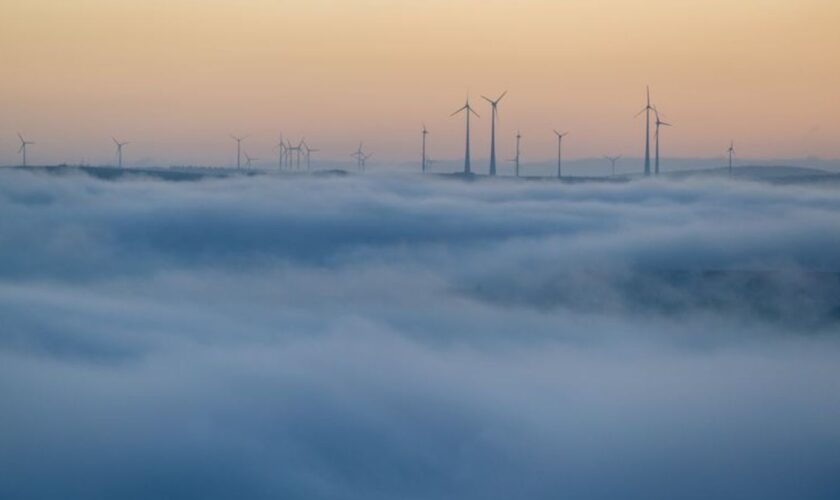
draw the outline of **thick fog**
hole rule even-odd
[[[58,176],[3,170],[0,181],[0,498],[31,499],[504,499],[727,498],[830,499],[840,495],[840,194],[836,189],[769,185],[721,180],[639,181],[617,184],[454,180],[395,175],[310,178],[263,176],[174,183],[152,179],[101,181],[80,174]]]

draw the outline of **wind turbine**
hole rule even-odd
[[[115,138],[112,137],[112,139],[115,144],[117,148],[118,167],[121,168],[123,167],[123,147],[129,144],[128,142],[120,142]]]
[[[357,162],[357,170],[362,171],[364,167],[363,162],[364,162],[365,154],[363,150],[363,144],[361,141],[357,151],[351,154],[350,156],[356,158]]]
[[[484,96],[481,97],[489,103],[490,103],[492,109],[491,122],[491,146],[490,159],[489,176],[496,176],[496,123],[498,119],[498,105],[508,92],[504,91],[496,100],[492,100]]]
[[[300,142],[305,151],[305,157],[306,169],[310,171],[311,163],[311,153],[319,152],[321,150],[310,148],[304,139]]]
[[[278,150],[278,167],[281,171],[283,169],[284,159],[287,153],[287,149],[281,134],[278,144],[274,148]]]
[[[426,145],[427,147],[427,135],[430,133],[427,129],[425,124],[423,124],[422,135],[422,147],[421,168],[421,172],[424,173],[426,172],[427,164]]]
[[[509,160],[514,163],[515,171],[515,176],[518,177],[520,176],[520,151],[521,133],[517,130],[516,141],[515,156],[513,160]]]
[[[243,153],[246,158],[246,168],[252,168],[252,163],[255,161],[259,161],[257,160],[259,159],[250,157],[247,152]]]
[[[471,175],[470,143],[470,115],[471,113],[480,118],[480,117],[472,108],[469,101],[469,97],[467,97],[466,104],[461,108],[450,115],[450,117],[465,111],[466,117],[466,131],[465,152],[464,175]]]
[[[612,176],[615,176],[616,166],[617,161],[621,159],[623,157],[619,156],[613,157],[608,156],[604,156],[604,158],[611,162],[612,168]]]
[[[728,150],[729,158],[729,172],[730,178],[733,174],[733,158],[735,154],[734,141],[731,141],[731,144]]]
[[[296,146],[290,147],[290,150],[295,153],[295,169],[298,170],[301,168],[301,160],[303,148],[304,140],[302,139]]]
[[[660,172],[660,126],[666,126],[671,127],[672,125],[668,123],[661,120],[660,115],[657,108],[654,107],[655,116],[656,120],[655,123],[656,127],[655,132],[655,143],[656,141],[655,150],[656,148],[655,155],[656,153],[655,162],[655,175],[658,176]]]
[[[362,170],[365,171],[366,169],[366,164],[368,160],[374,156],[374,153],[369,153],[371,154],[366,154],[362,156],[361,160],[362,164]]]
[[[295,146],[291,142],[291,141],[287,139],[285,144],[286,162],[290,170],[294,169],[294,159],[293,154],[295,151]]]
[[[655,109],[651,106],[650,99],[650,90],[648,85],[647,90],[647,105],[635,116],[637,117],[646,112],[646,130],[645,153],[645,176],[650,176],[651,172],[650,157],[650,112]]]
[[[237,169],[241,169],[241,143],[248,137],[246,136],[240,137],[232,135],[231,134],[231,138],[236,141],[237,145]]]
[[[26,141],[22,135],[19,133],[17,134],[21,143],[18,153],[22,153],[22,166],[27,168],[27,146],[36,144],[34,142]]]
[[[569,134],[568,132],[560,133],[555,130],[554,131],[558,139],[558,154],[557,171],[557,175],[558,179],[562,177],[562,139]]]

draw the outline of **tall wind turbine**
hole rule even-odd
[[[123,167],[123,147],[129,144],[128,142],[120,142],[115,138],[111,137],[116,146],[117,150],[118,167],[121,168]]]
[[[298,170],[301,168],[301,161],[303,153],[304,139],[301,139],[297,145],[292,148],[295,154],[295,169]]]
[[[360,171],[362,170],[362,160],[364,156],[363,148],[363,144],[364,143],[360,142],[357,151],[351,154],[350,156],[356,159],[357,165],[357,170]]]
[[[611,170],[613,178],[615,175],[616,169],[616,165],[617,161],[621,159],[623,157],[619,156],[614,157],[606,156],[604,158],[611,162],[612,169]]]
[[[471,175],[470,142],[470,114],[473,114],[477,117],[481,118],[473,109],[470,104],[468,96],[465,106],[464,106],[450,115],[450,117],[465,111],[466,117],[466,131],[465,152],[464,175]]]
[[[498,105],[508,92],[504,91],[496,100],[492,100],[484,96],[481,97],[489,103],[490,103],[492,109],[491,122],[491,146],[490,159],[489,176],[496,176],[496,123],[498,119]]]
[[[669,123],[665,122],[661,120],[660,115],[657,108],[654,106],[654,111],[656,120],[655,123],[656,127],[655,132],[655,175],[658,176],[660,172],[660,126],[673,126]]]
[[[515,172],[515,176],[518,177],[520,176],[520,158],[521,158],[520,154],[521,132],[517,131],[516,139],[515,156],[513,160],[509,160],[514,163]]]
[[[374,152],[369,154],[364,154],[361,158],[362,167],[362,171],[366,171],[366,164],[368,160],[374,156]]]
[[[294,169],[294,154],[296,150],[294,145],[287,138],[285,147],[286,157],[286,162],[290,170]]]
[[[650,176],[651,172],[650,157],[650,112],[655,109],[651,106],[649,85],[647,88],[647,101],[646,106],[635,116],[637,117],[644,113],[646,114],[646,129],[645,152],[645,176]]]
[[[27,168],[27,147],[30,145],[34,145],[35,143],[30,141],[26,141],[22,135],[18,132],[18,136],[20,140],[21,144],[20,148],[18,152],[22,154],[22,166]]]
[[[283,169],[284,161],[286,154],[286,144],[285,144],[281,134],[278,144],[274,148],[278,150],[278,167],[281,171]]]
[[[252,165],[254,161],[259,161],[257,160],[259,159],[250,157],[246,151],[244,154],[246,158],[246,168],[252,168]]]
[[[428,131],[425,124],[423,124],[422,133],[422,145],[421,168],[421,172],[424,173],[426,172],[427,164],[427,156],[426,151]]]
[[[311,154],[320,151],[320,150],[312,148],[308,145],[305,140],[301,140],[301,144],[304,149],[306,169],[310,171],[311,163]]]
[[[735,154],[734,141],[732,141],[730,146],[728,150],[729,160],[729,172],[730,178],[733,174],[733,158]]]
[[[557,177],[562,179],[562,139],[569,134],[568,132],[560,133],[556,130],[553,130],[558,139],[558,150],[557,173]]]
[[[236,141],[237,145],[237,169],[241,169],[241,143],[248,137],[246,136],[240,137],[232,135],[231,134],[231,138]]]

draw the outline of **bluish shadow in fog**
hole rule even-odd
[[[835,498],[840,490],[840,430],[838,309],[840,260],[840,199],[830,190],[705,181],[625,183],[615,185],[459,182],[391,177],[298,179],[244,178],[176,184],[150,180],[106,182],[81,176],[47,177],[3,170],[0,174],[0,349],[0,498],[547,498]]]

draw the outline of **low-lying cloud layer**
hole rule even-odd
[[[613,185],[499,181],[466,182],[405,176],[329,178],[261,177],[178,183],[144,180],[105,182],[80,175],[58,177],[3,170],[0,183],[0,498],[272,498],[409,499],[452,498],[836,498],[840,491],[840,336],[840,198],[834,190],[718,181],[641,182]]]

